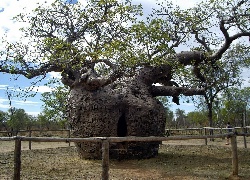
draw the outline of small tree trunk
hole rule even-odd
[[[212,115],[213,117],[212,110],[212,106],[210,103],[209,105],[208,108],[209,106],[208,111],[209,125],[211,127],[213,127],[213,119]],[[209,131],[209,135],[213,135],[214,133],[213,134],[213,129],[210,129]],[[210,141],[214,141],[213,137],[212,139],[211,137]]]

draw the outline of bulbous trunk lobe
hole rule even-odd
[[[73,131],[73,135],[76,137],[104,137],[147,136],[163,136],[165,129],[165,111],[163,105],[151,95],[148,86],[138,79],[134,78],[128,80],[118,81],[94,91],[89,91],[80,86],[71,88],[68,115]],[[116,143],[110,145],[110,158],[146,158],[153,157],[158,154],[159,142],[152,142],[148,143],[142,142]],[[79,153],[82,158],[101,158],[101,144],[95,143],[76,143],[77,148]]]

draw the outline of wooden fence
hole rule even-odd
[[[250,126],[245,126],[247,127],[243,127],[225,128],[218,128],[210,127],[194,128],[176,129],[165,129],[166,134],[167,136],[184,135],[210,135],[210,134],[212,130],[212,134],[223,134],[227,133],[229,129],[230,129],[237,134],[239,133],[243,133],[248,134],[246,133],[250,132]],[[247,148],[246,136],[243,136],[244,143],[244,147]],[[207,139],[205,139],[205,143],[207,146]]]
[[[231,140],[232,156],[232,175],[238,176],[238,160],[237,143],[236,136],[250,136],[250,134],[244,133],[226,133],[228,134],[206,135],[184,136],[161,137],[156,137],[152,136],[148,137],[133,137],[135,136],[128,137],[101,137],[79,138],[61,138],[53,137],[55,138],[49,137],[24,137],[20,136],[10,137],[0,137],[0,140],[5,141],[10,141],[15,140],[14,163],[14,180],[20,180],[21,164],[21,141],[47,142],[102,142],[102,180],[109,180],[109,143],[125,142],[140,141],[146,142],[155,141],[161,141],[178,140],[199,139],[220,138],[224,138],[229,136]]]
[[[221,128],[207,127],[203,127],[201,128],[194,128],[176,129],[165,129],[166,134],[167,136],[184,135],[209,135],[209,133],[211,130],[215,133],[213,134],[222,134],[228,132],[228,128]],[[71,133],[69,129],[61,129],[41,130],[35,129],[37,130],[32,129],[34,130],[20,130],[16,133],[22,134],[23,133],[27,133],[28,135],[26,136],[31,137],[33,132],[38,132],[41,134],[43,134],[45,132],[67,132],[67,138],[69,138],[71,137]],[[235,132],[241,132],[246,133],[250,132],[250,126],[245,126],[247,127],[238,127],[230,128]],[[8,134],[13,133],[13,131],[0,131],[0,134]],[[243,136],[244,143],[244,147],[247,148],[246,136]],[[32,141],[29,141],[29,148],[31,151],[32,147]],[[205,138],[204,141],[205,141],[205,145],[207,145],[207,138]],[[71,145],[69,140],[68,144]]]
[[[0,131],[0,134],[7,134],[9,137],[9,135],[14,133],[21,134],[25,133],[29,134],[29,137],[31,137],[32,133],[35,132],[39,132],[41,134],[45,132],[67,132],[67,133],[70,137],[69,133],[70,135],[70,129],[53,129],[45,130],[33,129],[29,129],[31,130],[26,130],[10,131]]]
[[[32,133],[35,132],[39,132],[41,134],[45,132],[66,132],[67,134],[67,138],[70,138],[71,136],[71,131],[68,129],[60,129],[56,130],[20,130],[16,133],[27,133],[28,135],[26,136],[31,137],[32,137]],[[13,131],[0,131],[0,134],[8,134],[13,133]],[[32,148],[32,141],[29,141],[29,150],[33,149]],[[70,142],[70,141],[68,142],[69,146],[71,145]]]
[[[242,132],[246,133],[250,132],[250,126],[245,126],[247,127],[242,127],[226,128],[220,128],[208,127],[194,128],[190,128],[174,129],[165,129],[166,133],[166,134],[173,135],[203,135],[207,135],[210,130],[213,130],[216,134],[216,132],[220,134],[224,133],[228,131],[228,129],[232,129],[237,132]]]

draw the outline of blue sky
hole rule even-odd
[[[0,0],[0,34],[3,35],[7,32],[9,42],[17,41],[20,36],[20,32],[17,30],[24,24],[18,24],[11,21],[11,18],[17,14],[24,11],[24,6],[26,12],[30,11],[36,7],[36,2],[44,2],[44,0]],[[21,76],[16,80],[12,75],[0,73],[0,110],[7,111],[9,108],[9,101],[7,96],[7,92],[14,94],[18,93],[22,90],[29,88],[33,80],[29,80]],[[47,77],[42,82],[39,86],[35,87],[34,89],[38,90],[35,97],[29,98],[23,99],[25,98],[16,97],[11,99],[12,105],[14,107],[23,109],[28,113],[32,115],[36,115],[40,113],[42,109],[41,93],[51,91],[49,87],[43,85],[43,83],[46,83],[50,78],[54,77],[58,77],[58,74],[54,73],[49,73]],[[186,8],[192,6],[200,0],[172,0],[174,3]],[[183,103],[182,101],[180,106],[173,104],[171,109],[174,110],[177,108],[183,109],[187,112],[191,111],[195,109],[192,103]],[[133,3],[142,3],[146,11],[151,9],[155,4],[156,0],[134,0]],[[77,0],[66,0],[65,2],[77,3]],[[48,3],[53,2],[53,0],[47,0]],[[78,0],[83,1],[85,0]]]
[[[33,115],[35,116],[41,112],[43,103],[41,100],[41,93],[48,92],[52,90],[50,87],[43,85],[48,82],[49,79],[53,77],[57,77],[59,75],[56,73],[49,73],[45,79],[40,83],[35,86],[30,85],[32,82],[36,81],[36,78],[30,80],[22,76],[12,75],[4,73],[0,73],[0,110],[5,111],[9,109],[10,105],[10,101],[11,99],[11,106],[13,107],[25,109],[25,110],[28,114]],[[33,98],[28,96],[32,94],[36,94]],[[29,93],[25,93],[24,91],[27,91],[29,88]],[[11,95],[11,97],[9,101],[8,95]]]

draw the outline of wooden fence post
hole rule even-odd
[[[204,129],[204,136],[208,135],[207,134],[207,131],[205,127]],[[205,145],[207,145],[207,138],[205,138]]]
[[[238,157],[237,148],[237,144],[236,135],[232,135],[234,136],[231,136],[231,140],[232,154],[232,172],[233,170],[232,175],[234,176],[238,176]]]
[[[14,175],[13,179],[16,180],[20,180],[21,163],[21,139],[20,137],[16,137],[15,142],[14,160]]]
[[[247,147],[246,136],[244,135],[243,134],[244,146],[246,149]],[[243,133],[246,134],[247,132],[247,128],[245,127],[243,127]]]
[[[207,138],[205,138],[205,145],[207,145]]]
[[[102,143],[102,180],[108,180],[109,178],[109,141],[107,140],[103,140]]]
[[[30,138],[32,134],[32,130],[29,130],[29,136]],[[29,150],[31,150],[31,141],[29,141]]]
[[[69,128],[68,133],[68,138],[72,137],[71,136],[71,133]],[[69,140],[69,147],[71,145]]]

